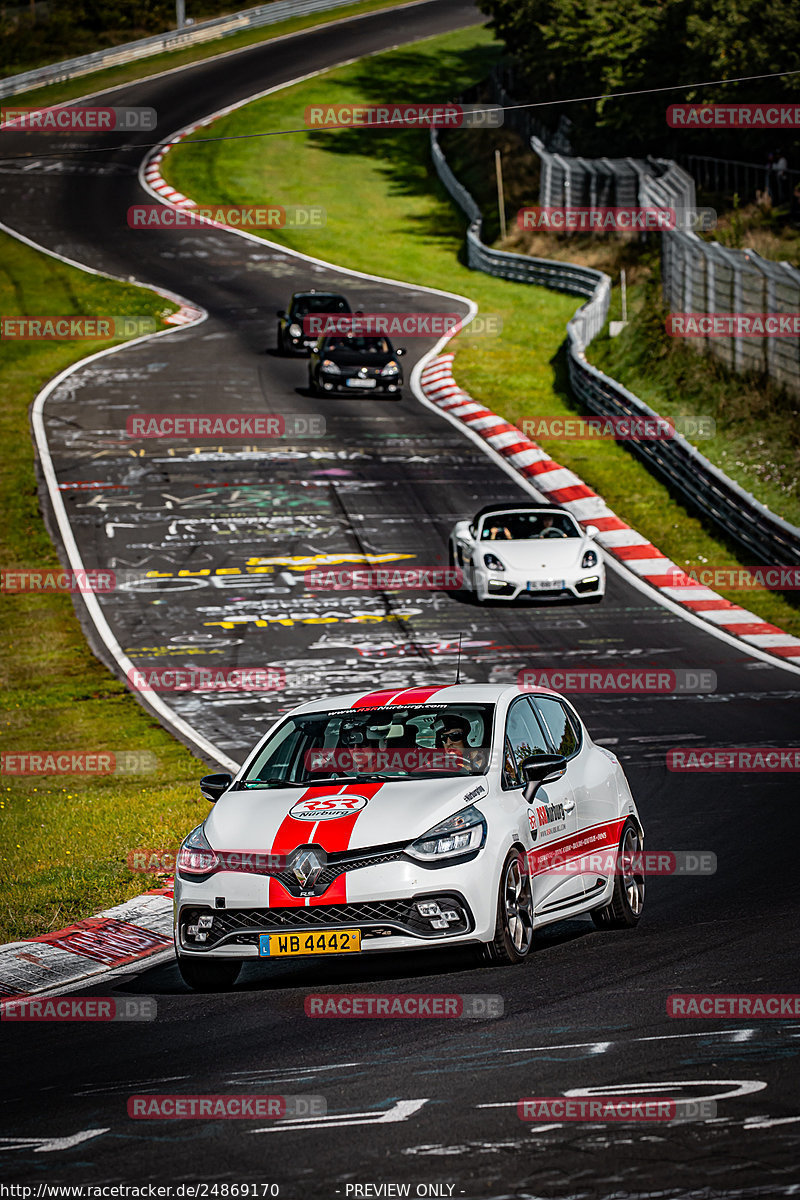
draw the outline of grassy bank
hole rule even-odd
[[[327,227],[310,233],[270,230],[270,239],[345,266],[469,294],[485,313],[499,313],[503,320],[502,337],[459,337],[457,344],[457,379],[473,396],[517,423],[534,416],[565,416],[581,411],[569,392],[562,347],[565,324],[576,308],[576,299],[537,288],[497,280],[463,266],[464,222],[431,171],[427,134],[407,129],[288,134],[261,143],[249,141],[199,142],[191,137],[166,158],[165,173],[174,186],[202,203],[309,203],[326,207]],[[264,129],[294,129],[306,105],[337,102],[374,103],[392,94],[398,101],[451,96],[486,73],[498,50],[487,31],[478,27],[359,62],[260,100],[214,124],[214,136]],[[694,516],[618,443],[543,442],[552,456],[581,475],[619,513],[679,564],[747,565],[736,550]],[[775,623],[800,634],[800,614],[785,597],[761,590],[725,594]],[[493,171],[493,151],[483,135],[462,133],[460,138],[474,137],[473,170]]]
[[[127,852],[141,846],[174,847],[208,809],[196,785],[203,766],[143,711],[123,684],[112,677],[89,651],[68,594],[0,594],[0,684],[3,694],[0,722],[3,755],[47,751],[149,751],[158,765],[142,775],[15,776],[2,773],[0,804],[0,942],[48,932],[154,886],[153,876],[133,875],[126,867]],[[4,569],[60,567],[39,511],[29,413],[34,395],[53,375],[103,345],[87,342],[4,342],[0,381],[0,422],[4,467],[0,481],[0,509],[4,514],[0,536],[0,563]],[[110,314],[160,318],[175,307],[149,291],[87,275],[0,234],[0,310],[5,316],[48,314]]]

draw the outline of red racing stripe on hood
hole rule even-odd
[[[287,813],[276,834],[271,853],[276,854],[288,854],[301,845],[308,843],[319,845],[329,852],[340,852],[347,849],[357,820],[363,809],[350,816],[317,822],[298,820]],[[338,781],[328,785],[315,785],[305,790],[292,802],[292,807],[300,801],[340,795],[344,798],[349,794],[363,796],[369,801],[383,786],[380,782],[361,785]],[[269,878],[269,905],[281,907],[304,906],[305,898],[291,896],[275,878]],[[346,875],[342,875],[326,892],[323,897],[311,898],[311,903],[323,903],[344,902]]]
[[[359,817],[365,809],[362,809],[351,817],[341,818],[319,825],[314,836],[314,841],[322,846],[329,852],[340,852],[348,849],[352,834]],[[309,898],[310,905],[327,904],[339,904],[347,902],[347,873],[343,872],[333,882],[322,896]],[[348,785],[348,792],[366,797],[369,802],[384,785],[379,782],[363,787],[357,784]],[[324,830],[324,837],[319,836]]]
[[[308,822],[297,820],[287,813],[274,838],[271,851],[274,855],[287,854],[308,840],[313,825]],[[277,880],[271,877],[269,881],[269,906],[299,906],[304,903],[302,899],[290,895]],[[342,788],[341,782],[328,785],[315,785],[302,792],[292,803],[292,807],[300,800],[315,798],[339,793]]]

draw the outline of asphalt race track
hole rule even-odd
[[[159,1019],[147,1024],[29,1024],[0,1029],[3,1089],[0,1178],[29,1183],[275,1183],[282,1198],[360,1196],[350,1185],[444,1185],[435,1194],[458,1197],[778,1197],[798,1192],[797,1025],[783,1020],[672,1020],[665,1013],[670,992],[785,993],[796,991],[798,794],[792,775],[675,775],[665,769],[665,753],[673,746],[790,746],[800,726],[797,673],[754,656],[673,613],[614,570],[602,606],[479,607],[452,593],[311,593],[304,587],[303,566],[348,555],[386,555],[388,561],[445,565],[451,524],[487,502],[521,498],[520,486],[463,433],[417,400],[407,385],[403,400],[315,399],[306,392],[306,362],[274,354],[274,313],[306,286],[343,290],[356,309],[442,311],[441,296],[346,274],[225,231],[136,232],[124,223],[129,204],[148,201],[136,173],[151,137],[96,137],[97,152],[69,158],[69,139],[6,133],[0,150],[0,221],[42,246],[91,267],[168,289],[209,313],[206,321],[121,350],[72,373],[45,401],[44,425],[59,484],[100,483],[61,491],[84,565],[159,574],[100,597],[103,614],[123,653],[138,666],[274,666],[285,671],[287,687],[272,693],[166,695],[166,704],[224,756],[238,761],[273,716],[316,693],[454,681],[456,638],[464,634],[463,681],[512,681],[522,666],[629,665],[714,670],[719,684],[711,695],[585,696],[576,701],[593,735],[620,755],[637,799],[651,849],[712,850],[719,863],[715,876],[649,880],[645,919],[635,932],[600,933],[584,917],[548,929],[524,968],[486,969],[465,952],[248,966],[231,995],[193,996],[170,964],[121,973],[86,993],[156,996]],[[366,53],[473,24],[481,16],[462,0],[435,0],[256,47],[114,91],[108,103],[151,106],[169,118],[158,130],[166,135],[255,92]],[[645,1086],[657,1096],[717,1099],[716,1120],[672,1125],[527,1125],[516,1117],[516,1100],[586,1089],[640,1094]],[[241,446],[129,439],[124,425],[131,412],[323,414],[327,436]],[[153,1092],[324,1095],[329,1116],[278,1126],[256,1121],[137,1122],[126,1116],[127,1096]],[[497,1020],[311,1020],[302,1005],[309,991],[488,993],[503,996],[506,1016]],[[405,378],[432,343],[410,338]],[[7,158],[34,150],[43,156],[37,168]],[[113,659],[84,619],[88,637],[110,667]]]

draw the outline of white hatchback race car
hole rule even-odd
[[[591,913],[597,925],[634,927],[642,912],[644,881],[641,871],[642,824],[622,768],[612,752],[595,745],[573,707],[563,697],[542,688],[523,694],[517,686],[470,684],[344,695],[299,706],[270,728],[236,775],[210,775],[201,780],[202,793],[216,804],[206,820],[187,836],[176,859],[174,933],[179,968],[186,983],[199,991],[231,987],[245,960],[475,945],[490,962],[519,963],[530,953],[536,928],[579,913]]]
[[[592,542],[599,530],[590,524],[583,530],[571,515],[561,509],[516,503],[492,505],[480,510],[471,521],[465,520],[457,522],[450,536],[449,551],[450,565],[463,569],[464,587],[474,593],[479,601],[490,599],[516,600],[522,596],[546,600],[577,599],[589,603],[598,603],[605,593],[605,570],[600,551]]]

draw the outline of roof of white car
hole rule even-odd
[[[390,689],[368,692],[352,692],[341,695],[331,695],[299,706],[292,712],[336,711],[344,709],[358,710],[385,707],[431,704],[467,704],[496,703],[524,693],[516,684],[459,684],[449,685],[437,684],[400,689]],[[559,695],[549,689],[535,687],[524,690],[545,695]]]

